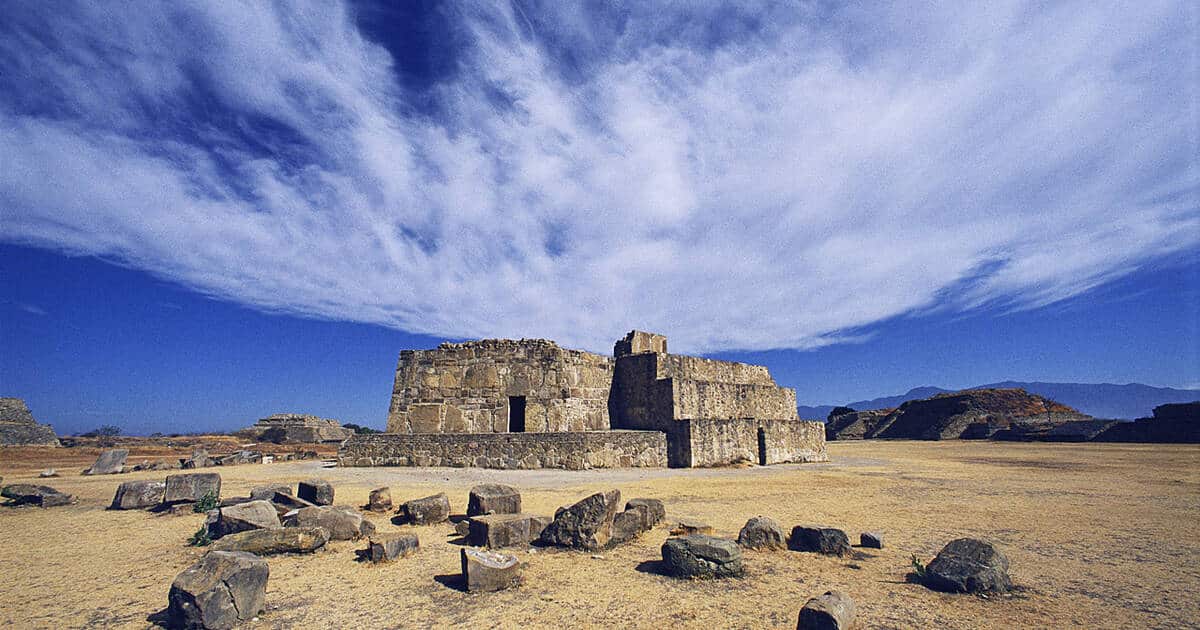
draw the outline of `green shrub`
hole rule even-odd
[[[218,508],[220,504],[219,495],[214,491],[210,491],[202,496],[193,506],[193,512],[202,513]]]
[[[211,544],[212,540],[208,532],[207,526],[201,526],[191,537],[187,543],[191,546],[207,546]]]
[[[911,554],[911,564],[913,569],[913,573],[918,580],[923,581],[926,579],[927,571],[925,564],[918,559],[915,554]]]

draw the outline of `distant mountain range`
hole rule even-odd
[[[1097,418],[1118,419],[1132,419],[1150,416],[1154,407],[1162,404],[1200,401],[1200,390],[1165,388],[1133,383],[1127,385],[1006,381],[973,387],[967,389],[1001,388],[1019,388],[1073,407],[1081,412]],[[902,395],[852,402],[845,405],[856,410],[866,410],[895,407],[907,401],[926,398],[941,393],[955,391],[932,386],[916,387]],[[800,418],[824,420],[835,405],[798,406]]]

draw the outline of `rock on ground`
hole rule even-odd
[[[310,479],[299,483],[296,496],[319,506],[328,506],[333,504],[334,498],[334,490],[332,486],[329,482],[319,479]]]
[[[489,514],[516,514],[521,513],[521,496],[517,489],[503,484],[482,484],[472,488],[469,493],[467,516],[473,516]]]
[[[252,500],[260,500],[273,501],[276,493],[282,494],[286,496],[292,496],[293,492],[290,486],[285,484],[272,484],[253,487],[249,495]]]
[[[203,448],[194,448],[191,455],[188,459],[181,460],[181,468],[186,469],[193,469],[213,466],[215,463],[209,456],[207,450]]]
[[[109,509],[117,510],[142,509],[154,507],[160,504],[164,496],[166,484],[162,481],[130,481],[120,483]]]
[[[370,511],[377,512],[387,512],[392,509],[393,504],[389,488],[383,487],[371,490],[366,508]]]
[[[860,534],[860,546],[866,548],[883,549],[883,534],[876,532],[864,532]]]
[[[220,498],[221,478],[218,473],[186,473],[167,476],[163,502],[167,504],[186,502],[197,502],[207,494],[211,492]]]
[[[252,619],[264,609],[266,588],[269,572],[267,562],[251,554],[242,552],[212,551],[177,576],[171,586],[169,593],[168,617],[174,627],[224,629]]]
[[[448,497],[444,492],[431,496],[407,501],[401,505],[399,512],[403,519],[414,525],[426,525],[444,522],[448,520],[450,515],[450,506]]]
[[[273,529],[282,527],[276,510],[270,502],[262,500],[255,500],[219,509],[215,525],[209,532],[210,537],[216,538],[245,531],[259,529]]]
[[[744,574],[741,549],[735,541],[703,535],[693,535],[685,537],[668,539],[661,548],[665,572],[673,577],[690,578],[715,578],[738,577]]]
[[[469,542],[475,546],[485,546],[491,548],[498,548],[514,546],[524,546],[539,538],[551,520],[547,517],[524,514],[493,514],[473,517],[467,521]]]
[[[750,518],[740,531],[738,538],[738,544],[745,548],[758,549],[782,549],[786,547],[785,534],[783,528],[772,518],[760,515]]]
[[[713,529],[711,525],[699,521],[691,520],[681,520],[671,527],[670,534],[673,536],[708,535],[713,534]]]
[[[810,599],[800,611],[796,630],[850,630],[855,627],[856,608],[852,598],[839,591],[829,591],[821,595]]]
[[[518,585],[522,582],[522,565],[516,557],[508,554],[463,548],[460,553],[463,581],[467,592],[487,592],[503,590]]]
[[[631,507],[627,505],[627,509],[615,515],[609,545],[621,544],[635,538],[648,529],[646,525],[649,519],[646,506],[642,505],[636,505]]]
[[[625,510],[627,511],[640,507],[645,508],[645,513],[646,521],[644,524],[644,529],[649,530],[665,519],[666,514],[663,502],[661,500],[652,498],[632,498],[626,503]]]
[[[276,491],[270,500],[281,517],[291,511],[311,507],[319,507],[314,504],[294,496],[290,492],[286,493]]]
[[[800,525],[793,528],[789,542],[789,547],[795,551],[814,552],[828,555],[843,556],[848,555],[851,551],[849,540],[845,532],[839,529],[821,526],[805,525]]]
[[[124,471],[124,465],[128,455],[128,449],[109,449],[101,452],[95,463],[89,468],[83,471],[84,475],[116,474]]]
[[[11,500],[13,505],[36,505],[42,507],[55,507],[69,504],[75,502],[75,496],[63,493],[52,487],[28,484],[11,484],[0,489],[0,495]]]
[[[237,551],[250,553],[261,556],[288,553],[311,553],[323,547],[330,539],[330,533],[322,527],[285,527],[287,528],[249,530],[227,535],[214,542],[210,548],[214,551]]]
[[[372,536],[369,541],[367,554],[372,563],[389,562],[415,553],[419,547],[419,540],[417,535],[409,533],[402,533],[379,536]]]
[[[455,523],[455,531],[457,535],[464,536],[469,536],[470,530],[470,519],[464,519]]]
[[[1012,584],[1008,571],[1009,562],[1005,555],[993,544],[987,541],[969,538],[961,538],[949,542],[927,566],[924,582],[930,588],[943,591],[972,593],[989,592],[1005,592],[1011,590]]]
[[[607,492],[594,494],[565,509],[560,510],[553,521],[545,528],[540,537],[541,542],[548,544],[594,551],[601,549],[608,545],[612,537],[613,523],[621,502],[620,490],[611,490]]]
[[[374,534],[375,526],[352,509],[343,507],[325,506],[314,506],[288,512],[283,519],[283,526],[288,527],[323,527],[330,533],[330,540],[354,540]]]

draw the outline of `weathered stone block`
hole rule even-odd
[[[864,532],[860,534],[860,546],[866,548],[883,549],[883,534],[876,532]]]
[[[101,452],[96,461],[90,468],[84,470],[82,474],[87,475],[115,474],[123,472],[128,453],[128,449],[109,449]]]
[[[317,505],[325,506],[332,505],[334,501],[334,490],[331,484],[325,480],[313,478],[299,483],[296,496],[302,499]]]
[[[166,485],[164,481],[128,481],[119,485],[109,509],[118,510],[141,509],[154,507],[162,503]]]
[[[214,538],[249,530],[278,528],[282,526],[274,506],[269,502],[261,500],[255,500],[219,509],[215,526],[210,528],[209,535]]]
[[[933,589],[951,592],[977,593],[986,592],[1007,592],[1013,587],[1008,573],[1009,562],[1006,556],[993,544],[987,541],[962,537],[948,543],[926,567],[925,584]]]
[[[196,563],[178,575],[172,583],[169,594],[168,617],[174,626],[192,628],[225,629],[250,620],[264,610],[266,586],[270,574],[267,562],[249,553],[220,551],[214,551],[207,554]]]
[[[607,492],[594,494],[559,512],[542,533],[540,540],[547,544],[591,550],[600,549],[608,545],[612,536],[613,521],[621,503],[621,496],[619,490],[612,490]]]
[[[214,542],[210,548],[214,551],[237,551],[250,553],[260,556],[288,553],[311,553],[324,546],[330,539],[329,532],[322,527],[282,527],[271,529],[253,529],[227,535]]]
[[[670,538],[661,546],[665,572],[673,577],[690,578],[715,578],[740,577],[744,572],[741,549],[734,541],[701,535],[694,535],[681,538]]]
[[[548,520],[543,517],[537,517],[526,514],[495,514],[472,517],[468,522],[468,536],[471,544],[477,546],[485,546],[489,548],[500,548],[514,546],[524,546],[537,539],[545,528]]]
[[[167,504],[198,501],[210,492],[219,498],[222,478],[216,473],[186,473],[167,476],[163,502]]]
[[[368,556],[373,563],[389,562],[415,553],[419,547],[418,535],[405,533],[387,535],[371,537],[367,550]]]
[[[789,541],[789,547],[797,551],[814,552],[829,555],[843,556],[851,553],[849,540],[844,531],[834,528],[811,525],[801,525],[793,528]]]
[[[74,495],[63,493],[49,486],[26,484],[11,484],[0,489],[0,495],[11,500],[16,505],[37,505],[43,507],[53,507],[70,504],[75,501]]]
[[[491,514],[517,514],[521,512],[521,497],[518,490],[510,486],[499,484],[483,484],[473,487],[470,491],[467,512],[468,516]]]
[[[352,509],[332,506],[315,506],[292,511],[284,515],[281,523],[286,527],[321,527],[329,531],[331,540],[355,540],[372,534],[375,530],[374,525]]]
[[[392,510],[393,504],[389,488],[383,487],[371,490],[366,508],[370,511],[377,512],[386,512]]]
[[[448,496],[443,492],[436,495],[408,501],[402,504],[400,511],[402,517],[412,524],[417,525],[426,525],[444,522],[448,520],[450,515],[450,507]]]
[[[508,554],[463,548],[460,552],[460,556],[464,586],[468,592],[487,592],[503,590],[522,584],[522,565],[516,557]]]
[[[810,599],[800,611],[796,630],[851,630],[855,627],[856,609],[854,602],[850,597],[839,591],[828,591],[822,595]]]
[[[275,493],[292,496],[293,492],[290,486],[285,484],[273,484],[269,485],[257,486],[251,489],[249,496],[253,500],[260,500],[273,501]]]
[[[759,549],[782,549],[786,547],[784,529],[773,519],[766,516],[755,516],[747,521],[739,533],[738,544],[746,548]]]
[[[644,508],[643,516],[647,517],[643,527],[648,530],[652,528],[665,519],[666,514],[664,505],[661,500],[652,498],[635,498],[627,501],[625,508],[627,511],[634,508],[640,507]]]

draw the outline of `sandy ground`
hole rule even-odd
[[[714,470],[498,471],[456,469],[339,469],[303,462],[221,468],[224,496],[243,495],[254,485],[323,476],[335,485],[338,504],[360,505],[372,487],[389,486],[396,501],[447,491],[456,512],[463,512],[470,486],[489,480],[521,487],[527,512],[547,514],[594,491],[618,487],[625,497],[658,497],[666,502],[669,518],[692,517],[710,522],[720,535],[734,536],[748,517],[765,513],[784,524],[819,523],[844,528],[855,542],[863,529],[884,531],[888,547],[845,560],[791,551],[746,553],[747,577],[722,581],[680,581],[654,572],[667,531],[660,527],[632,543],[604,553],[519,551],[527,565],[525,586],[495,594],[466,594],[455,587],[460,542],[448,524],[417,528],[392,525],[384,515],[369,516],[382,532],[411,529],[420,535],[421,552],[393,564],[373,566],[355,561],[361,542],[332,543],[317,555],[271,557],[267,609],[249,628],[554,627],[794,628],[798,610],[809,597],[836,587],[857,601],[862,628],[1018,628],[1027,627],[1170,628],[1200,625],[1200,446],[1069,445],[968,442],[864,442],[830,444],[832,463]],[[0,509],[0,626],[16,628],[146,627],[165,606],[170,581],[203,552],[183,543],[202,524],[203,515],[169,516],[104,510],[121,480],[161,478],[165,473],[145,472],[97,478],[76,475],[95,455],[85,449],[0,449],[0,474],[6,483],[32,481],[40,468],[57,465],[66,475],[47,483],[81,498],[74,507]],[[965,535],[997,540],[1010,557],[1017,594],[990,598],[936,593],[905,582],[912,553],[927,561],[947,541]]]

